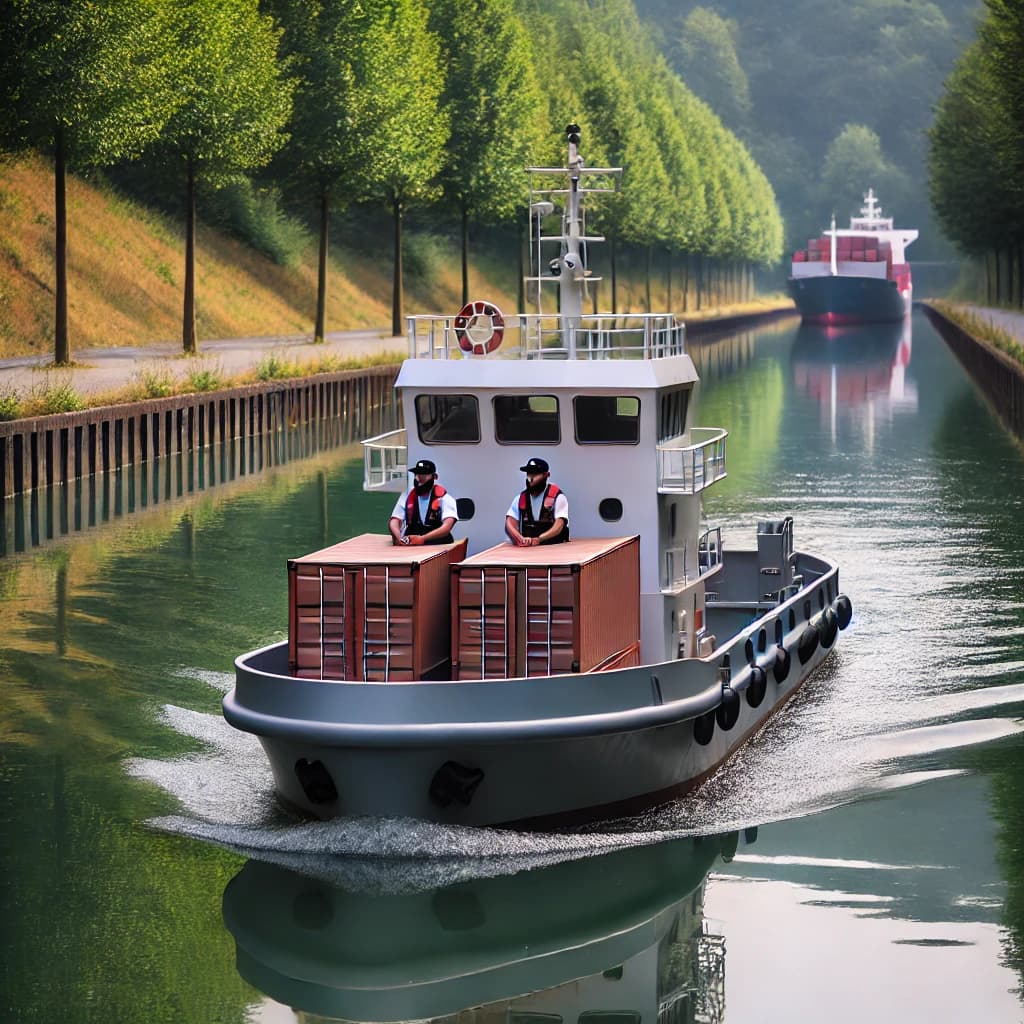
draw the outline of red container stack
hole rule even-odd
[[[605,670],[639,664],[639,537],[577,540],[560,545],[529,547],[498,545],[454,566],[452,592],[452,675],[454,679],[507,678]]]
[[[305,678],[365,681],[413,681],[433,672],[445,673],[450,656],[450,566],[465,556],[467,541],[447,545],[395,546],[388,535],[365,534],[288,562],[289,577],[289,669],[294,676]]]

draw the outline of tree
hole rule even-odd
[[[372,194],[387,204],[393,216],[394,248],[392,311],[392,333],[397,336],[402,333],[403,296],[402,285],[402,225],[405,212],[412,205],[428,201],[437,195],[436,179],[442,167],[450,122],[448,112],[441,104],[443,80],[438,39],[428,30],[426,9],[416,0],[364,0],[364,6],[371,14],[367,27],[366,52],[376,56],[358,71],[357,78],[362,83],[369,123],[377,124]]]
[[[267,5],[283,28],[282,48],[296,81],[289,141],[279,153],[272,170],[292,189],[316,198],[319,214],[318,280],[313,341],[324,341],[327,280],[329,216],[332,209],[364,199],[370,191],[376,159],[376,126],[368,115],[364,72],[377,56],[366,48],[375,37],[368,30],[368,11],[359,4],[328,3],[323,0],[279,0]]]
[[[735,129],[747,124],[751,110],[749,82],[741,64],[737,50],[738,25],[735,20],[727,19],[706,7],[696,7],[682,20],[677,42],[680,74],[723,120]]]
[[[66,174],[69,167],[99,167],[136,154],[156,138],[177,104],[170,79],[175,66],[168,9],[158,0],[8,0],[2,27],[3,70],[0,74],[3,144],[10,151],[34,146],[53,155],[55,175],[55,363],[66,364],[71,360],[68,324]]]
[[[446,76],[442,101],[451,115],[451,132],[447,147],[442,182],[446,196],[460,209],[463,300],[468,302],[468,221],[507,221],[524,206],[525,183],[524,168],[541,145],[540,133],[545,127],[541,114],[543,99],[537,80],[530,37],[514,9],[513,0],[439,0],[431,6],[430,27],[441,42]]]
[[[286,77],[277,55],[280,33],[269,16],[261,15],[256,0],[181,0],[175,8],[177,41],[181,62],[176,84],[180,103],[161,134],[155,150],[162,163],[184,178],[186,194],[186,242],[182,340],[185,353],[196,353],[195,272],[196,191],[199,181],[214,185],[223,184],[245,172],[265,165],[285,140],[284,128],[290,115],[294,81]]]
[[[828,147],[822,167],[819,192],[819,213],[824,217],[828,211],[834,211],[839,221],[849,212],[859,211],[863,196],[869,187],[874,188],[888,208],[898,207],[911,190],[906,175],[885,158],[878,135],[865,125],[847,123]]]

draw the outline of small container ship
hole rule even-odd
[[[570,124],[565,166],[528,168],[533,311],[506,316],[492,303],[477,299],[454,315],[409,316],[409,353],[394,384],[405,427],[364,440],[364,489],[399,492],[396,511],[414,515],[408,473],[439,477],[445,492],[425,502],[454,501],[457,541],[427,545],[383,532],[355,537],[289,562],[289,638],[236,658],[236,685],[222,703],[228,723],[261,739],[282,803],[306,815],[414,818],[452,825],[555,829],[636,813],[684,794],[702,782],[787,702],[831,652],[853,613],[833,561],[795,548],[792,517],[760,520],[754,550],[726,550],[719,527],[704,520],[701,494],[726,476],[726,429],[695,423],[697,369],[686,350],[684,328],[671,313],[585,313],[593,284],[587,250],[604,239],[587,229],[585,200],[598,202],[613,194],[621,168],[588,167],[579,153],[580,128]],[[536,476],[549,468],[558,478],[537,492],[538,511],[529,515]]]
[[[918,236],[918,230],[894,229],[893,219],[884,217],[873,190],[869,189],[858,217],[852,217],[849,229],[837,229],[833,217],[830,228],[818,238],[809,239],[806,249],[794,252],[787,288],[804,321],[828,324],[847,324],[900,321],[909,313],[912,301],[911,267],[906,261],[906,249]]]

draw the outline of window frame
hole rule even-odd
[[[494,438],[496,443],[503,446],[534,445],[545,445],[552,446],[562,444],[561,402],[558,395],[545,393],[506,393],[492,395],[491,408],[494,424]],[[552,440],[525,439],[521,440],[503,440],[499,435],[500,418],[498,412],[498,400],[517,399],[528,399],[539,398],[551,399],[555,403],[554,420],[556,431],[556,437]]]
[[[413,409],[415,416],[417,435],[421,444],[432,446],[461,445],[481,445],[483,435],[481,422],[479,397],[475,394],[458,392],[454,393],[446,393],[422,392],[413,396]],[[421,419],[419,405],[421,399],[440,399],[451,399],[455,398],[471,400],[476,414],[476,438],[471,440],[446,440],[426,439],[423,434],[423,420]]]
[[[574,438],[577,445],[584,446],[606,446],[610,445],[623,446],[639,446],[641,439],[641,416],[643,405],[642,399],[638,395],[630,394],[618,394],[612,395],[600,394],[594,395],[574,395],[573,400],[573,424]],[[582,400],[599,399],[608,399],[609,397],[615,400],[628,399],[636,401],[636,413],[635,417],[636,431],[635,440],[581,440],[579,427],[578,402]]]

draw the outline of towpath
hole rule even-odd
[[[201,342],[199,356],[184,358],[180,345],[171,345],[84,350],[73,352],[75,367],[53,368],[50,355],[0,359],[0,394],[12,390],[24,395],[56,385],[67,384],[81,395],[90,396],[118,392],[140,381],[142,373],[162,373],[176,379],[184,379],[192,369],[207,369],[223,377],[234,377],[254,369],[271,355],[303,364],[316,362],[330,355],[344,360],[393,352],[398,362],[405,356],[407,345],[405,338],[391,336],[383,329],[329,332],[323,344],[313,344],[308,335],[237,338]]]
[[[993,326],[1006,332],[1015,338],[1019,343],[1024,344],[1024,313],[1001,309],[969,305],[965,305],[964,308],[976,316],[987,321]]]

